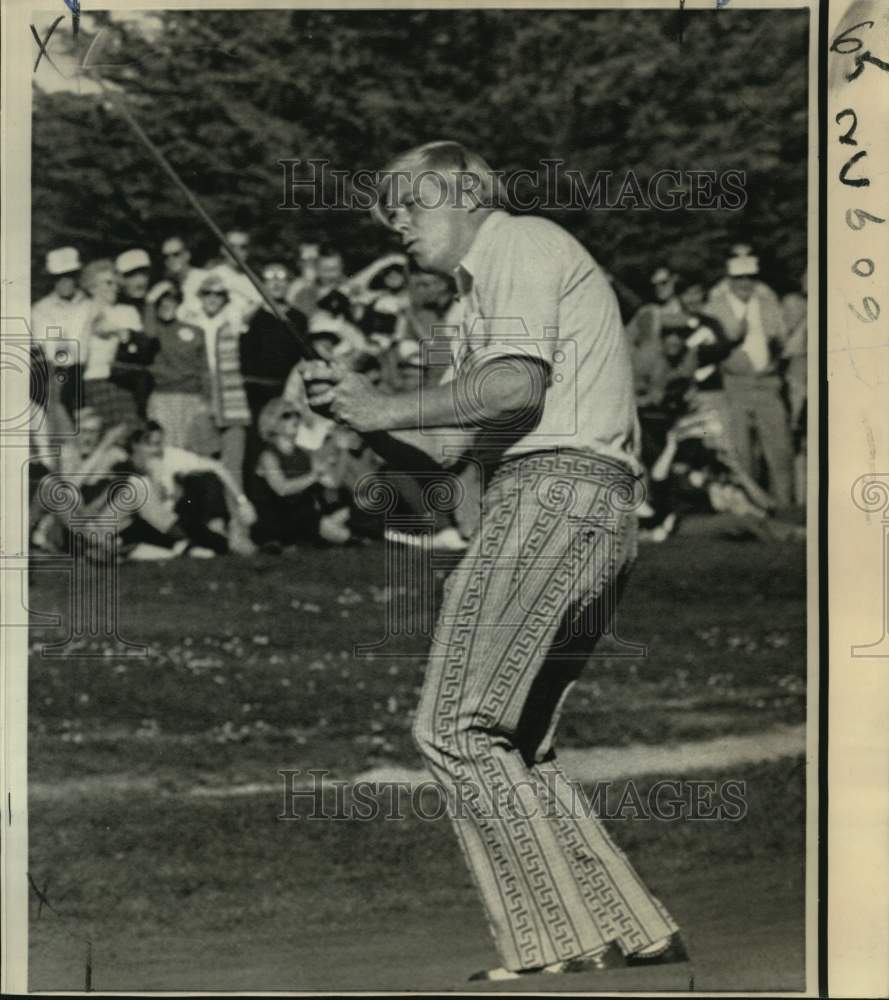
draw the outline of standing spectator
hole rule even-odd
[[[31,322],[32,351],[37,381],[33,386],[36,401],[46,406],[46,431],[53,433],[70,433],[72,429],[71,415],[80,405],[81,379],[88,349],[92,308],[78,283],[81,271],[81,262],[77,248],[67,246],[50,250],[46,257],[46,272],[53,280],[52,291],[32,305]]]
[[[166,443],[175,448],[194,448],[198,441],[198,424],[205,425],[209,411],[209,386],[207,356],[203,329],[177,318],[183,294],[175,283],[165,280],[154,286],[147,295],[146,330],[158,342],[158,352],[153,361],[151,371],[154,378],[154,389],[148,401],[147,416],[164,428]]]
[[[199,287],[207,273],[205,269],[193,266],[191,262],[191,253],[182,237],[173,234],[163,242],[161,249],[164,265],[164,277],[176,283],[179,288],[184,309],[200,307],[197,299]]]
[[[225,234],[226,239],[231,247],[234,255],[222,244],[219,249],[220,259],[208,268],[208,273],[220,278],[224,283],[228,291],[231,307],[237,310],[245,323],[262,302],[262,298],[245,272],[242,265],[246,265],[250,255],[250,235],[241,229],[232,229]]]
[[[135,402],[140,419],[146,419],[147,404],[154,382],[150,368],[159,347],[158,341],[147,332],[144,323],[147,303],[143,294],[137,306],[131,291],[130,302],[124,302],[112,307],[115,316],[124,319],[125,323],[119,326],[119,342],[110,378],[115,384],[131,393]],[[135,285],[135,277],[129,287],[138,291],[142,285]]]
[[[134,306],[142,316],[144,312],[145,299],[150,283],[151,261],[147,252],[143,249],[132,249],[119,254],[115,262],[120,281],[121,289],[117,299],[120,303]]]
[[[281,396],[291,371],[305,355],[298,339],[299,334],[308,337],[308,326],[305,315],[287,305],[286,296],[291,277],[284,264],[270,263],[262,270],[262,278],[266,291],[287,321],[283,322],[264,304],[253,314],[240,341],[240,353],[241,371],[253,420],[257,423],[262,408],[272,399]]]
[[[322,246],[314,263],[313,275],[292,284],[288,293],[288,299],[292,305],[301,311],[311,320],[320,300],[331,292],[345,292],[346,281],[341,253],[329,246]]]
[[[653,390],[651,383],[651,370],[657,367],[657,360],[661,352],[661,331],[665,321],[683,316],[683,307],[676,292],[679,276],[670,269],[662,266],[656,269],[651,278],[655,300],[639,308],[626,328],[632,356],[637,398],[642,406],[650,401]]]
[[[114,383],[132,394],[136,404],[139,417],[145,420],[147,403],[153,383],[149,368],[157,349],[157,342],[148,337],[144,329],[146,298],[150,283],[151,261],[147,251],[138,248],[126,251],[117,256],[115,263],[120,282],[118,305],[131,307],[138,318],[138,322],[128,322],[126,328],[121,330],[121,337],[111,377]]]
[[[81,284],[93,302],[96,314],[102,307],[116,304],[118,296],[118,282],[113,261],[109,259],[99,259],[88,263],[82,271]]]
[[[764,295],[758,291],[759,266],[757,257],[729,257],[727,264],[727,283],[712,291],[706,310],[721,323],[728,339],[736,346],[722,364],[723,380],[735,453],[740,465],[752,478],[757,479],[753,443],[754,437],[766,464],[769,490],[779,508],[790,508],[793,497],[793,452],[788,414],[782,398],[782,387],[778,364],[786,338],[785,320],[773,295]]]
[[[753,283],[756,295],[761,299],[767,299],[776,306],[780,306],[779,298],[773,289],[765,282],[756,278]],[[738,243],[730,246],[729,258],[758,258],[754,249],[749,243]],[[708,298],[724,295],[730,290],[730,282],[728,277],[725,273],[711,289]]]
[[[283,322],[264,302],[253,314],[240,340],[240,362],[252,423],[248,431],[245,447],[245,487],[249,495],[253,495],[254,485],[252,477],[262,445],[258,430],[259,417],[265,405],[272,399],[282,396],[288,377],[300,360],[306,357],[298,337],[308,338],[308,325],[304,315],[287,304],[286,295],[291,278],[289,271],[282,263],[270,263],[262,270],[262,278],[266,292],[284,317]]]
[[[243,315],[240,308],[232,303],[226,286],[219,274],[211,273],[203,281],[199,290],[201,312],[197,319],[204,334],[210,385],[210,402],[213,427],[213,440],[204,446],[205,450],[219,454],[222,462],[237,485],[239,493],[243,492],[243,483],[246,431],[250,424],[250,414],[240,368],[239,339],[244,328]],[[247,554],[252,548],[246,536],[234,542],[241,554]]]
[[[131,429],[137,424],[141,414],[136,392],[145,392],[146,387],[140,381],[140,370],[117,363],[122,347],[141,329],[142,323],[137,310],[131,305],[106,305],[97,315],[93,323],[87,363],[83,374],[83,395],[85,405],[100,417],[103,426],[125,425]]]

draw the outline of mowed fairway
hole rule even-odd
[[[425,636],[385,634],[412,585],[386,579],[386,548],[377,545],[344,550],[306,550],[277,558],[126,566],[120,576],[120,636],[147,647],[145,657],[126,656],[118,640],[83,639],[74,651],[89,656],[43,657],[40,648],[64,637],[70,624],[68,582],[60,573],[31,574],[31,611],[62,614],[60,628],[32,630],[30,665],[30,870],[53,910],[32,898],[30,988],[83,989],[89,938],[93,989],[461,989],[469,973],[497,960],[447,819],[424,819],[406,810],[400,819],[280,819],[287,807],[280,770],[325,770],[331,779],[419,766],[410,738],[411,716],[423,675]],[[627,658],[614,641],[592,659],[563,716],[561,744],[573,748],[651,745],[656,750],[732,734],[764,734],[805,719],[805,565],[802,545],[730,540],[713,521],[696,523],[664,545],[643,548],[615,630],[623,643],[645,643],[646,655]],[[682,773],[651,770],[637,781],[643,795],[657,778],[745,781],[747,814],[738,822],[613,818],[608,828],[680,920],[694,952],[694,965],[520,982],[528,990],[687,989],[693,975],[696,990],[800,989],[803,985],[803,913],[804,761],[793,755],[753,764],[709,763]],[[371,658],[352,655],[355,644],[380,642]],[[622,781],[608,795],[620,801]]]

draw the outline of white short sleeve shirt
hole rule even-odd
[[[638,430],[630,356],[615,294],[600,267],[577,240],[554,222],[534,216],[513,216],[497,210],[485,220],[455,274],[464,307],[462,335],[455,347],[454,367],[482,385],[488,364],[507,363],[510,357],[532,358],[539,362],[546,380],[545,403],[538,423],[513,436],[504,435],[504,457],[557,448],[572,448],[617,458],[637,471]]]

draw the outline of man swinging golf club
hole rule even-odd
[[[511,215],[498,208],[498,181],[485,161],[456,142],[429,143],[397,157],[382,174],[375,216],[400,234],[406,250],[424,267],[454,274],[465,309],[464,331],[454,357],[455,379],[417,394],[384,395],[362,375],[347,373],[327,392],[335,417],[361,432],[457,427],[474,431],[473,451],[487,472],[483,520],[465,556],[448,580],[413,733],[427,766],[446,791],[456,834],[484,904],[503,966],[475,974],[472,979],[512,979],[528,973],[564,972],[687,959],[676,925],[596,819],[578,806],[579,796],[558,765],[551,744],[561,705],[598,636],[608,629],[614,605],[636,553],[635,508],[642,498],[635,451],[637,432],[631,368],[616,299],[601,269],[582,246],[561,227],[543,218]]]

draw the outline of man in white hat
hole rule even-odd
[[[781,303],[776,292],[765,282],[757,276],[754,280],[754,286],[757,296],[771,300],[776,306]],[[757,257],[756,251],[751,244],[741,242],[733,244],[729,251],[729,259],[736,258]],[[711,289],[710,295],[723,294],[729,289],[729,279],[726,273]]]
[[[731,438],[737,458],[746,472],[758,481],[753,441],[755,437],[766,466],[769,492],[779,508],[789,508],[793,501],[793,455],[789,416],[783,401],[779,361],[787,334],[784,316],[773,294],[767,295],[759,290],[759,260],[754,255],[730,256],[726,264],[726,279],[711,291],[706,311],[721,323],[728,339],[736,345],[721,366],[725,395],[728,406]]]
[[[145,298],[150,284],[151,262],[149,254],[143,249],[132,249],[119,254],[115,261],[116,269],[120,277],[121,289],[118,299],[120,303],[134,306],[144,318]]]
[[[88,311],[84,307],[86,296],[79,286],[79,279],[82,267],[78,251],[73,247],[62,247],[48,251],[46,258],[46,273],[54,278],[52,291],[32,305],[32,336],[36,342],[41,343],[54,337],[73,338],[86,348],[88,331],[83,330]],[[52,359],[61,368],[84,361],[84,357],[74,357],[69,352],[56,359]]]
[[[53,278],[52,291],[32,305],[31,320],[31,335],[35,349],[44,355],[48,365],[39,367],[46,372],[48,378],[46,395],[49,431],[67,434],[71,429],[70,413],[78,406],[82,368],[87,359],[92,313],[91,302],[79,286],[81,262],[77,248],[66,246],[50,250],[46,257],[46,273]]]

